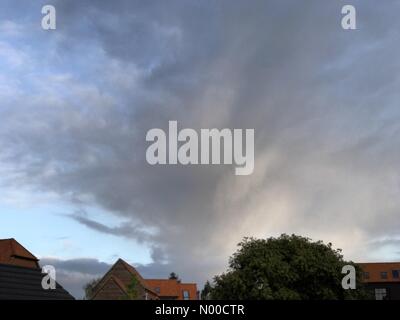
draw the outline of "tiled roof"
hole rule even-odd
[[[191,300],[197,300],[197,285],[194,283],[182,283],[174,279],[146,279],[147,284],[155,290],[160,298],[175,298],[180,300],[184,299],[183,295],[183,291],[189,291],[189,296]]]
[[[400,282],[400,277],[396,278],[393,277],[393,271],[400,273],[400,262],[389,262],[381,263],[358,263],[364,273],[363,282]],[[382,272],[386,272],[387,277],[386,279],[382,277]],[[365,273],[369,276],[367,278]]]
[[[43,289],[41,283],[45,274],[41,273],[41,269],[28,268],[11,265],[0,264],[0,300],[74,300],[74,298],[63,288],[57,283],[56,289],[52,290],[51,289],[47,290]]]
[[[181,283],[180,286],[181,291],[180,292],[182,300],[183,298],[183,291],[188,291],[190,295],[190,300],[196,300],[198,299],[197,286],[195,283]]]
[[[179,290],[178,281],[173,279],[146,279],[146,283],[157,292],[157,294],[161,297],[179,297]]]
[[[22,261],[31,261],[33,266],[37,266],[38,259],[14,239],[0,239],[0,263],[5,264],[9,264],[18,265]],[[22,265],[25,266],[27,265]]]

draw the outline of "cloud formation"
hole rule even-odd
[[[91,206],[100,206],[111,215],[127,220],[127,225],[111,227],[75,213],[69,217],[98,232],[139,239],[153,248],[152,272],[163,275],[166,268],[180,274],[183,279],[202,281],[222,271],[237,242],[244,236],[264,237],[292,232],[335,243],[351,260],[368,259],[372,247],[367,240],[398,236],[400,200],[399,193],[399,89],[399,47],[396,30],[400,27],[394,13],[399,9],[399,3],[387,0],[382,7],[371,1],[353,1],[358,10],[358,30],[347,32],[340,28],[341,1],[281,1],[95,1],[55,1],[59,19],[58,28],[46,44],[48,54],[45,69],[34,48],[19,56],[18,45],[0,45],[17,70],[33,60],[32,71],[17,79],[0,79],[0,97],[4,98],[0,129],[1,162],[9,167],[10,183],[32,185],[38,189],[55,192],[80,209],[90,211]],[[152,128],[167,128],[169,120],[177,120],[182,127],[199,128],[255,128],[255,170],[251,176],[233,176],[230,166],[150,166],[145,162],[146,132]],[[155,230],[151,233],[138,232],[147,228]],[[1,24],[11,30],[12,25]],[[31,43],[30,49],[40,44]]]
[[[84,293],[83,288],[85,284],[92,280],[103,276],[111,266],[103,262],[101,262],[96,259],[78,259],[62,260],[54,258],[43,258],[40,262],[41,266],[50,265],[54,266],[56,271],[56,280],[68,291],[76,298],[80,299],[84,298]]]

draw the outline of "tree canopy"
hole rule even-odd
[[[139,288],[139,282],[137,278],[133,276],[128,286],[127,287],[127,294],[126,299],[129,300],[134,300],[139,299],[140,295]]]
[[[171,279],[175,280],[180,281],[179,277],[175,272],[171,272],[169,276],[169,279]]]
[[[297,299],[301,300],[318,299],[360,299],[369,297],[362,287],[360,279],[361,271],[359,267],[352,262],[344,261],[340,249],[333,249],[332,243],[325,244],[321,241],[313,242],[309,239],[300,236],[284,234],[277,238],[260,239],[246,238],[238,244],[239,248],[229,260],[229,269],[224,273],[215,277],[213,286],[211,290],[211,299]],[[341,273],[343,265],[354,265],[356,270],[356,289],[350,289],[346,290],[342,288],[342,280],[345,275]]]

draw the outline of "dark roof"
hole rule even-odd
[[[57,283],[56,289],[52,290],[51,289],[47,290],[43,289],[41,283],[45,274],[41,273],[41,269],[36,269],[10,265],[0,264],[0,300],[73,300],[74,298],[63,288]]]

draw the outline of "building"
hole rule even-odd
[[[379,263],[360,263],[358,264],[361,268],[363,272],[362,276],[362,280],[365,284],[367,289],[371,290],[376,300],[400,300],[400,262],[381,262]]]
[[[10,299],[11,300],[73,300],[74,298],[62,287],[56,282],[56,289],[44,289],[41,282],[46,274],[43,274],[39,264],[39,260],[31,253],[14,239],[0,239],[0,300]]]
[[[145,279],[146,283],[153,289],[154,289],[158,296],[160,300],[199,300],[197,289],[197,285],[194,283],[183,283],[176,279]]]
[[[92,298],[94,300],[119,300],[131,298],[131,299],[150,300],[190,300],[197,299],[197,286],[193,283],[183,283],[174,279],[144,279],[136,269],[120,258],[103,277],[94,288]],[[133,297],[131,294],[130,289],[134,283],[135,293]]]
[[[136,299],[145,300],[159,300],[157,293],[151,288],[147,284],[141,275],[136,270],[136,269],[121,259],[119,259],[104,276],[94,288],[93,291],[92,300],[118,300],[127,299],[129,295],[129,287],[134,280],[137,288],[137,295]]]
[[[40,267],[39,266],[38,259],[20,244],[14,239],[0,239],[0,263],[10,265],[36,269]]]

